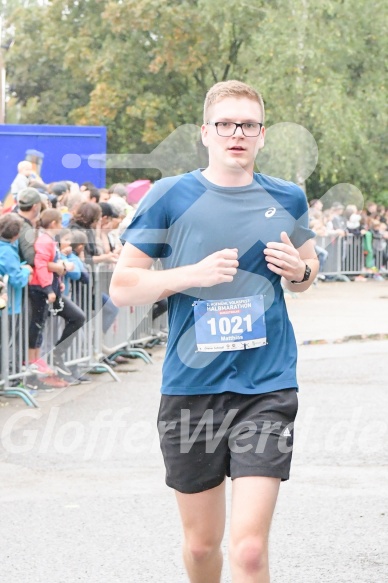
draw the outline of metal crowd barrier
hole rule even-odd
[[[152,305],[148,306],[120,308],[111,326],[104,332],[103,327],[104,313],[102,293],[109,294],[109,286],[112,274],[112,265],[98,264],[89,273],[89,283],[72,282],[71,300],[84,311],[86,317],[84,325],[74,335],[71,346],[67,351],[64,359],[67,366],[80,365],[89,371],[99,366],[99,372],[108,371],[116,381],[121,380],[105,360],[107,356],[114,356],[120,354],[131,357],[139,357],[149,364],[153,362],[146,349],[149,345],[166,340],[165,317],[158,318],[158,322],[152,322]],[[23,290],[22,310],[20,314],[15,314],[15,292],[11,287],[8,291],[8,300],[7,307],[0,311],[0,343],[1,349],[0,374],[0,396],[19,396],[29,405],[37,407],[38,403],[29,392],[27,378],[34,373],[28,365],[28,341],[30,314],[28,295],[28,285]],[[49,314],[44,333],[44,341],[41,351],[41,358],[46,359],[49,365],[53,367],[53,349],[61,333],[63,326],[62,320],[50,305]],[[7,315],[9,305],[11,314]]]
[[[148,346],[165,341],[166,335],[158,325],[155,326],[152,319],[152,304],[148,305],[132,307],[125,307],[119,308],[116,318],[111,327],[102,334],[100,347],[103,354],[110,356],[124,355],[130,357],[140,357],[146,362],[152,363],[152,359],[146,350]],[[99,298],[101,298],[103,293],[109,295],[109,287],[114,267],[101,264],[97,266],[96,274],[99,287]]]
[[[1,325],[1,334],[0,338],[1,354],[1,364],[0,395],[7,397],[21,397],[27,405],[31,406],[38,407],[38,403],[25,387],[24,379],[28,374],[27,367],[24,365],[28,358],[28,332],[29,324],[28,295],[27,285],[23,292],[22,308],[20,313],[16,313],[12,307],[15,306],[15,290],[8,285],[8,277],[5,275],[4,280],[7,289],[8,299],[6,307],[0,311]],[[9,314],[9,307],[11,306],[11,314]]]
[[[356,236],[348,233],[346,236],[317,236],[315,240],[317,245],[323,248],[328,252],[328,256],[322,271],[323,275],[359,275],[366,272],[364,246],[364,241],[362,236]],[[374,255],[375,271],[377,272],[384,268],[384,253],[381,251],[376,251]]]
[[[80,365],[85,367],[85,371],[90,371],[97,367],[106,371],[118,382],[121,381],[117,375],[107,363],[101,361],[103,355],[101,351],[98,347],[98,338],[100,334],[101,322],[102,317],[100,304],[95,301],[94,296],[98,287],[95,274],[88,268],[89,276],[89,284],[84,284],[79,281],[71,281],[71,293],[69,297],[77,306],[81,308],[85,315],[85,323],[73,336],[72,342],[70,348],[66,351],[64,359],[67,366]],[[50,307],[48,321],[46,329],[45,346],[44,352],[48,355],[48,362],[51,367],[54,367],[53,356],[53,349],[61,333],[64,326],[63,321],[58,312]]]

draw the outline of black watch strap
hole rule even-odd
[[[299,281],[292,280],[291,283],[294,284],[298,284],[302,283],[306,281],[310,278],[311,273],[311,269],[306,263],[305,265],[305,270],[303,278]]]

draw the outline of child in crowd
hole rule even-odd
[[[65,353],[71,345],[75,334],[85,323],[85,314],[82,309],[75,304],[70,298],[70,280],[78,281],[81,277],[83,266],[77,256],[73,254],[71,245],[72,233],[69,229],[61,229],[58,234],[59,242],[59,248],[58,261],[63,261],[66,269],[64,276],[64,282],[60,281],[59,291],[53,305],[53,312],[64,320],[65,326],[59,339],[55,344],[54,353],[54,363],[56,370],[67,377],[73,377],[73,372],[65,363],[64,357]],[[70,378],[71,382],[75,382],[76,379]]]
[[[60,261],[57,245],[55,238],[62,230],[60,210],[50,209],[43,212],[40,219],[40,230],[35,245],[35,265],[32,279],[30,283],[31,318],[29,338],[30,362],[34,364],[38,371],[47,374],[53,374],[52,370],[40,357],[40,351],[43,340],[43,335],[48,315],[49,304],[52,304],[53,311],[64,319],[65,326],[61,335],[54,348],[54,365],[57,370],[66,376],[71,377],[71,371],[64,363],[63,356],[73,340],[74,334],[84,323],[85,319],[84,313],[68,298],[60,296],[65,286],[58,275],[48,270],[48,263]],[[74,266],[71,262],[63,261],[65,272],[73,270]]]
[[[29,361],[33,369],[44,374],[52,375],[55,373],[40,356],[41,347],[43,342],[43,336],[48,315],[49,305],[54,303],[60,293],[60,277],[48,269],[49,263],[56,261],[58,252],[55,237],[61,230],[61,213],[54,209],[48,209],[42,212],[40,220],[40,229],[34,245],[35,255],[33,274],[30,282],[29,293],[31,312],[31,318],[29,330]]]
[[[90,280],[89,273],[84,262],[85,260],[85,246],[88,242],[87,236],[83,231],[77,230],[73,230],[71,237],[71,244],[72,252],[70,256],[74,263],[77,259],[80,269],[81,273],[80,280],[83,284],[88,284]]]
[[[74,364],[71,369],[65,364],[63,356],[65,351],[70,347],[75,334],[84,324],[86,317],[82,307],[87,308],[82,303],[82,295],[79,295],[75,298],[77,305],[71,298],[73,294],[72,283],[78,281],[84,284],[89,282],[89,275],[87,269],[78,255],[75,251],[78,249],[79,254],[83,253],[84,246],[87,242],[87,237],[83,232],[75,231],[68,229],[62,229],[59,234],[59,240],[60,260],[63,260],[67,268],[64,278],[61,304],[56,314],[65,320],[65,328],[59,340],[56,345],[54,353],[54,362],[58,371],[64,375],[71,384],[88,383],[92,381]]]
[[[80,280],[83,266],[81,261],[74,253],[71,245],[72,241],[72,231],[69,229],[62,229],[59,235],[59,239],[60,259],[71,265],[71,269],[67,268],[64,278],[64,286],[63,295],[70,297],[71,295],[71,281],[76,281]]]
[[[0,276],[8,275],[9,294],[9,299],[8,310],[9,314],[20,314],[22,303],[22,289],[27,285],[32,273],[32,268],[28,265],[23,265],[20,260],[17,241],[19,237],[22,224],[21,220],[14,212],[0,217]]]

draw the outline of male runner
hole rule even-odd
[[[221,544],[225,523],[225,480],[228,475],[232,480],[230,559],[233,583],[269,583],[268,534],[281,480],[288,480],[293,445],[293,423],[297,412],[296,343],[285,305],[282,285],[295,292],[306,290],[314,280],[318,269],[313,240],[314,234],[308,227],[307,201],[304,192],[295,184],[253,172],[255,157],[264,144],[264,105],[261,97],[252,87],[237,81],[219,82],[209,90],[205,101],[202,140],[209,153],[209,167],[179,176],[160,180],[145,198],[123,238],[126,242],[112,278],[111,297],[118,306],[150,304],[168,296],[170,332],[163,372],[162,393],[158,424],[167,484],[175,490],[184,532],[183,556],[190,583],[220,583],[222,564]],[[161,258],[163,270],[150,270],[154,258]]]

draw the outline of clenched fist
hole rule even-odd
[[[211,287],[218,284],[232,282],[235,275],[236,275],[239,264],[238,259],[238,249],[227,249],[227,248],[209,255],[199,262],[191,266],[193,281],[193,287]]]

